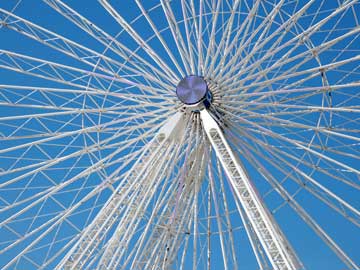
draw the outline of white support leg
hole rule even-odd
[[[145,191],[149,188],[146,183],[149,177],[151,178],[150,174],[153,169],[148,172],[147,168],[156,166],[157,158],[162,156],[162,152],[166,150],[169,143],[178,138],[181,134],[183,130],[183,115],[179,113],[171,118],[159,131],[155,137],[129,172],[123,182],[114,192],[97,216],[84,232],[77,243],[73,247],[59,264],[56,269],[63,269],[67,270],[82,269],[91,259],[91,255],[97,248],[111,228],[116,222],[119,215],[124,209],[126,201],[138,195],[137,194],[129,194],[129,191],[132,190],[131,186],[136,184],[143,185],[141,189],[137,188],[139,195],[142,195],[142,191]]]
[[[168,205],[161,214],[157,223],[158,229],[155,229],[147,242],[146,246],[142,248],[143,252],[132,266],[131,269],[172,269],[171,267],[175,259],[181,243],[183,239],[186,224],[189,222],[191,209],[193,208],[188,206],[194,202],[194,194],[196,191],[196,183],[204,178],[204,157],[199,155],[204,152],[195,150],[195,151],[191,153],[186,165],[187,166],[191,166],[184,177],[184,183],[179,197],[175,196],[169,201]],[[164,245],[160,247],[162,249],[165,245],[168,251],[164,252],[160,251],[158,247],[159,241],[163,241]]]
[[[203,126],[208,137],[228,177],[234,191],[240,202],[249,221],[251,226],[255,232],[271,264],[275,270],[294,270],[301,269],[302,267],[295,253],[278,226],[276,222],[267,209],[264,203],[258,193],[255,187],[250,180],[244,168],[235,155],[228,144],[220,127],[205,108],[200,113]]]

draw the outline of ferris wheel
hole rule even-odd
[[[55,269],[59,270],[98,269],[193,269],[240,269],[283,270],[310,269],[349,270],[360,269],[360,195],[360,2],[356,0],[145,0],[97,1],[53,0],[31,1],[12,0],[0,2],[0,269]]]

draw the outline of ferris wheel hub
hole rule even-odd
[[[209,107],[212,101],[212,95],[206,82],[203,76],[190,75],[183,78],[179,83],[176,88],[176,94],[179,99],[185,106],[190,107],[196,108],[202,106]]]

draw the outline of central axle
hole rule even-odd
[[[190,75],[183,78],[179,83],[176,88],[176,92],[177,96],[182,103],[187,107],[192,107],[195,109],[204,105],[207,109],[209,107],[212,101],[212,95],[207,84],[203,76]]]

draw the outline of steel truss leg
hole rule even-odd
[[[182,133],[183,129],[182,124],[184,123],[182,113],[177,113],[160,129],[158,133],[145,149],[141,156],[128,173],[125,178],[112,195],[96,217],[86,229],[78,241],[58,265],[56,269],[74,270],[81,269],[90,261],[92,256],[100,244],[104,239],[114,225],[118,222],[118,215],[127,209],[128,201],[135,201],[142,198],[144,194],[149,188],[150,178],[155,178],[154,174],[157,160],[162,157],[163,152],[167,150],[170,144],[178,138]],[[110,257],[116,240],[120,238],[123,231],[116,231],[110,241],[110,245],[106,249],[102,259],[107,262]],[[137,194],[131,194],[132,185],[142,185],[142,188],[137,188]],[[127,213],[129,217],[132,213]]]
[[[197,192],[195,187],[197,179],[204,179],[204,174],[205,160],[200,161],[200,160],[205,158],[198,156],[204,151],[196,151],[196,149],[191,154],[185,166],[189,166],[189,169],[184,177],[183,189],[179,195],[179,197],[175,196],[169,201],[168,206],[160,215],[159,221],[157,222],[159,229],[155,229],[147,242],[147,246],[143,248],[144,251],[139,258],[130,269],[160,269],[165,270],[170,269],[175,259],[184,235],[178,236],[183,233],[185,225],[189,222],[191,207],[188,207],[188,203],[193,201],[194,193]],[[168,250],[165,252],[160,252],[156,248],[162,239]],[[167,227],[167,230],[162,229]],[[193,162],[196,160],[200,162]],[[204,147],[204,145],[199,147]]]
[[[250,221],[251,230],[254,231],[262,246],[271,264],[275,270],[295,270],[303,268],[292,248],[281,231],[275,220],[269,212],[259,195],[255,187],[250,180],[244,168],[235,155],[228,144],[220,127],[205,108],[200,113],[203,126],[208,137],[220,161],[234,191],[244,210],[246,217]]]

